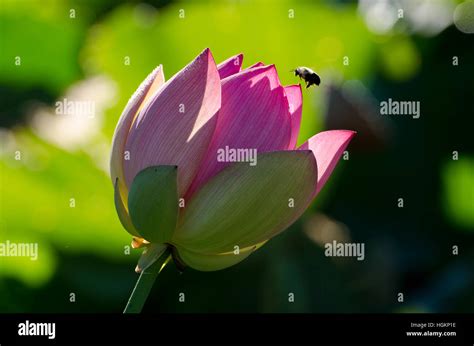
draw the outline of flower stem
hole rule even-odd
[[[164,268],[171,258],[171,251],[168,247],[159,258],[151,266],[144,270],[142,272],[139,277],[126,306],[123,313],[139,313],[141,312],[150,292],[155,281],[162,269]]]

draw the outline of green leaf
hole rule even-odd
[[[130,219],[130,217],[123,203],[119,188],[119,183],[117,178],[114,185],[114,200],[117,213],[120,221],[122,225],[130,234],[134,236],[141,237],[141,236],[135,228]]]
[[[177,166],[153,166],[140,171],[133,181],[130,188],[128,199],[129,213],[133,224],[143,238],[151,242],[160,243],[164,243],[169,241],[175,229],[177,221],[178,211],[177,172]]]
[[[311,197],[317,183],[317,171],[316,162],[312,151],[283,151],[259,154],[256,167],[244,162],[232,164],[212,179],[192,198],[184,212],[173,238],[173,243],[194,252],[208,254],[230,252],[236,246],[243,248],[254,245],[268,239],[282,231],[297,219],[305,210],[311,201]]]

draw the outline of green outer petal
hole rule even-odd
[[[229,166],[213,178],[192,198],[184,212],[173,238],[173,243],[194,252],[212,254],[232,251],[235,245],[244,248],[266,240],[282,231],[297,219],[305,210],[311,201],[317,181],[317,167],[315,158],[311,151],[281,151],[259,154],[257,166],[252,166],[243,162]],[[289,207],[289,198],[294,198],[294,208]]]
[[[141,237],[141,236],[135,228],[131,221],[130,217],[123,203],[121,195],[119,189],[119,183],[117,178],[114,185],[114,200],[116,209],[120,222],[127,232],[134,236]]]
[[[239,254],[234,254],[233,252],[222,254],[209,255],[207,254],[201,254],[186,250],[186,249],[178,247],[177,248],[179,259],[183,262],[188,266],[196,270],[205,271],[215,271],[224,269],[234,265],[242,261],[246,258],[257,249],[257,245],[252,247],[240,250]]]
[[[177,171],[177,166],[153,166],[140,171],[134,179],[129,192],[128,201],[129,211],[132,222],[143,238],[150,242],[159,243],[169,242],[176,227],[178,212]]]
[[[135,272],[140,273],[145,270],[157,260],[158,260],[167,248],[167,244],[159,244],[154,243],[147,245],[140,258],[136,267]]]

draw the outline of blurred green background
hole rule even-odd
[[[203,273],[188,269],[182,274],[172,264],[164,269],[144,311],[148,312],[474,312],[474,160],[472,126],[474,87],[474,36],[459,29],[473,28],[472,17],[461,11],[453,24],[453,12],[462,1],[441,0],[355,1],[222,1],[0,0],[0,30],[0,241],[39,243],[38,261],[20,257],[0,257],[0,312],[121,312],[137,279],[134,269],[140,250],[127,251],[131,238],[122,228],[115,213],[112,186],[108,174],[108,158],[112,135],[120,114],[132,92],[155,66],[162,63],[168,79],[208,46],[218,62],[242,51],[246,67],[258,61],[275,64],[283,84],[293,84],[299,81],[289,70],[302,65],[315,69],[322,77],[322,87],[304,89],[303,121],[299,144],[320,130],[335,128],[357,129],[358,135],[349,148],[349,160],[343,160],[314,204],[297,223],[240,264],[224,271]],[[365,243],[365,260],[325,257],[323,244],[333,240]],[[388,99],[421,102],[421,117],[379,115],[379,102]],[[95,117],[55,115],[55,101],[65,99],[94,101]],[[185,303],[179,302],[179,293],[185,293]],[[296,297],[291,304],[287,299],[290,292]],[[455,244],[460,250],[453,254]]]

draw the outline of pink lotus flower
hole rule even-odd
[[[171,248],[176,262],[200,270],[216,270],[226,268],[239,262],[268,240],[281,232],[298,219],[328,180],[342,153],[354,135],[353,131],[339,130],[322,132],[314,136],[301,146],[296,148],[302,113],[302,95],[300,85],[281,86],[275,65],[257,64],[242,70],[242,55],[236,55],[216,66],[210,50],[206,49],[188,65],[166,82],[160,65],[145,80],[129,101],[119,121],[114,135],[111,159],[111,178],[115,185],[115,198],[118,215],[125,229],[134,236],[135,247],[145,244],[146,249],[138,265],[138,271],[154,262],[167,249]],[[247,154],[256,152],[259,159],[254,162],[233,162]]]

